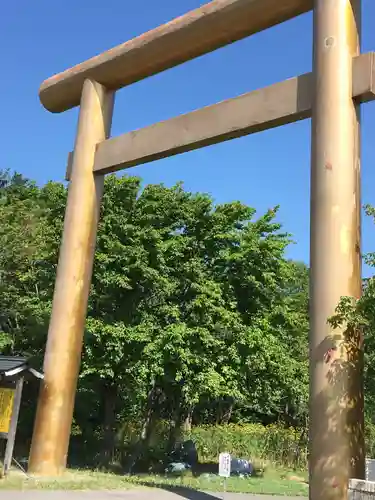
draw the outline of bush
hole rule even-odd
[[[287,428],[277,425],[264,426],[260,424],[246,424],[240,425],[231,424],[219,426],[202,426],[193,428],[188,437],[194,440],[197,446],[201,462],[216,461],[220,452],[226,451],[238,457],[249,458],[255,462],[259,460],[290,468],[301,469],[307,469],[308,459],[308,429],[299,429]],[[375,425],[367,421],[365,427],[366,457],[375,457]]]
[[[226,451],[238,457],[248,458],[254,461],[260,460],[294,468],[307,468],[307,453],[308,441],[307,432],[303,430],[282,427],[277,425],[264,426],[260,424],[246,424],[242,425],[231,424],[219,426],[202,426],[193,428],[187,437],[195,441],[201,462],[217,461],[219,453]]]
[[[237,457],[251,459],[257,466],[269,462],[291,468],[301,469],[307,467],[307,451],[308,443],[307,432],[303,430],[287,428],[277,425],[264,426],[260,424],[227,424],[229,425],[214,426],[210,425],[194,427],[191,432],[185,435],[182,439],[192,439],[196,445],[201,463],[217,462],[219,453],[226,451]],[[168,427],[167,422],[159,421],[155,428],[147,450],[142,450],[142,466],[146,468],[144,462],[148,462],[150,467],[154,468],[167,455]],[[122,429],[121,449],[122,463],[126,462],[133,453],[140,431],[135,424],[125,424]]]
[[[278,466],[297,469],[307,469],[308,451],[308,433],[307,429],[286,428],[280,425],[264,426],[260,424],[228,424],[219,426],[209,425],[193,427],[190,433],[186,434],[182,439],[192,439],[196,444],[200,463],[217,463],[220,452],[228,452],[235,456],[252,460],[254,464],[266,466],[268,462]],[[143,450],[143,459],[149,462],[151,467],[161,463],[162,459],[166,457],[168,436],[168,423],[164,421],[159,421],[154,430],[148,450]],[[122,430],[122,436],[118,452],[122,457],[123,462],[131,453],[138,439],[140,429],[134,424],[125,424]],[[365,422],[367,457],[375,457],[375,425],[369,422]]]

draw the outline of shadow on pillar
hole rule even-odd
[[[350,328],[343,334],[333,334],[322,342],[314,352],[315,359],[310,359],[310,363],[323,363],[315,376],[324,377],[324,390],[310,397],[310,416],[312,423],[310,431],[310,485],[312,476],[322,485],[322,498],[346,498],[348,479],[353,478],[365,479],[364,412],[363,383],[363,354],[362,343],[359,332]]]

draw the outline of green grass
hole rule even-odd
[[[11,472],[6,478],[0,479],[0,490],[67,490],[92,490],[115,489],[128,489],[134,486],[129,481],[127,477],[120,476],[113,474],[94,471],[77,471],[69,470],[63,476],[56,478],[34,478],[28,477],[17,471]]]
[[[226,491],[236,493],[246,493],[276,495],[297,496],[308,496],[308,486],[302,481],[306,478],[301,476],[301,481],[290,479],[294,475],[285,470],[267,470],[263,477],[243,478],[232,477],[227,480],[226,485]],[[203,475],[197,478],[193,477],[189,474],[179,478],[174,478],[162,476],[143,476],[129,478],[129,482],[146,486],[161,487],[165,486],[172,487],[185,487],[205,491],[219,492],[223,491],[223,479],[216,476],[207,476]]]
[[[0,490],[28,490],[32,489],[61,490],[122,490],[143,487],[186,487],[206,491],[221,492],[223,488],[223,480],[216,476],[202,476],[195,478],[188,474],[183,477],[174,478],[154,475],[135,476],[131,477],[93,471],[69,471],[62,477],[51,479],[37,479],[29,478],[16,471],[0,481]],[[246,479],[242,478],[228,478],[226,488],[228,492],[247,493],[294,496],[307,496],[309,487],[301,481],[289,478],[294,475],[286,470],[274,470],[267,470],[263,477]]]

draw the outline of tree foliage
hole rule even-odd
[[[187,430],[192,424],[238,422],[283,422],[287,425],[299,425],[305,421],[307,413],[307,392],[308,270],[304,264],[290,261],[284,256],[291,239],[276,220],[277,206],[258,218],[254,209],[239,202],[215,204],[209,195],[186,192],[181,184],[169,188],[162,185],[142,186],[139,178],[107,176],[105,186],[85,333],[85,339],[73,430],[85,442],[99,438],[104,440],[105,459],[109,458],[115,438],[129,421],[139,422],[139,436],[145,443],[150,441],[155,421],[162,419],[168,422],[172,442],[183,425]],[[11,176],[5,172],[0,177],[0,350],[5,353],[20,353],[35,357],[41,363],[46,340],[66,199],[66,188],[57,182],[40,187],[18,175]]]

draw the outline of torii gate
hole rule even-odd
[[[52,112],[62,112],[76,106],[80,109],[74,153],[69,155],[67,175],[70,183],[44,366],[45,377],[39,400],[30,459],[30,472],[41,475],[57,475],[65,470],[79,367],[100,204],[105,174],[277,126],[312,117],[311,206],[310,365],[310,499],[346,499],[348,478],[364,476],[362,361],[363,349],[361,336],[343,331],[332,332],[327,322],[342,296],[359,297],[361,293],[360,218],[360,104],[375,99],[375,53],[360,54],[360,0],[214,0],[199,8],[45,81],[40,90],[41,103]],[[305,74],[109,140],[115,90],[295,17],[314,9],[313,73]]]

